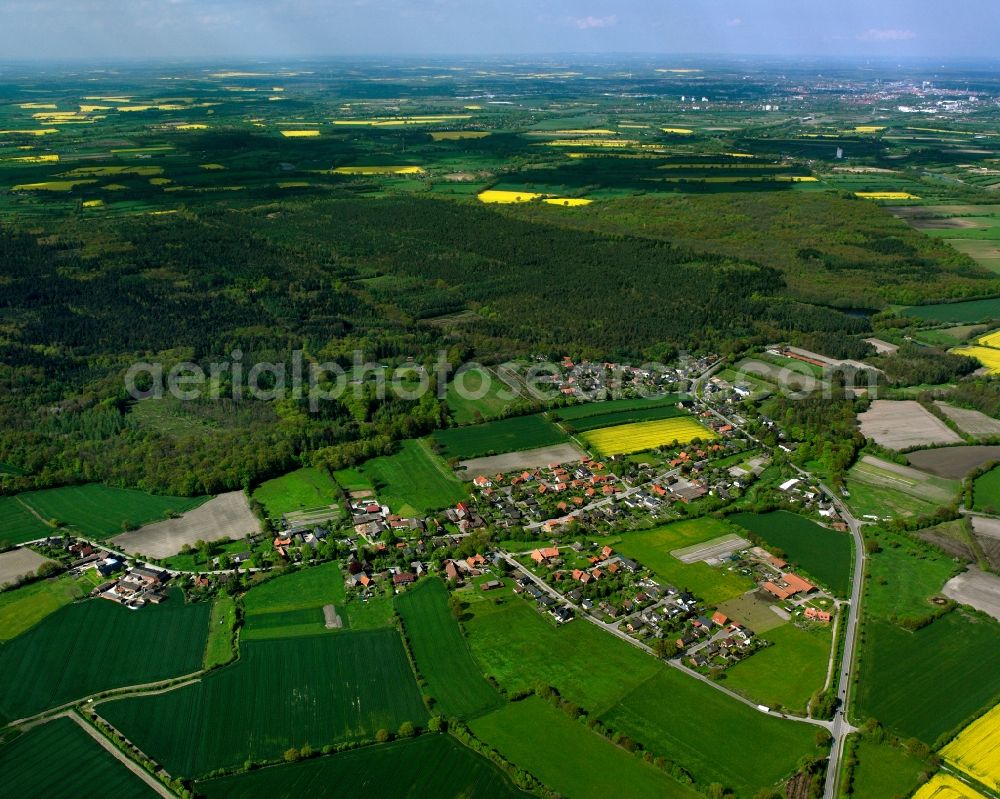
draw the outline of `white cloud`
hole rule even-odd
[[[726,25],[729,27],[737,27],[743,24],[742,18],[736,17],[731,19],[727,20]]]
[[[882,42],[889,41],[904,41],[911,40],[916,38],[916,33],[910,30],[898,29],[869,29],[857,37],[862,41]]]
[[[618,22],[618,18],[615,14],[603,17],[588,16],[580,18],[574,18],[571,20],[580,30],[584,30],[606,28],[615,26]]]

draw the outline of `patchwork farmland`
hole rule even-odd
[[[473,426],[446,429],[435,432],[432,438],[446,459],[456,458],[463,460],[526,449],[531,449],[566,442],[566,435],[541,415],[528,415],[495,421]]]
[[[248,758],[256,760],[280,757],[288,747],[317,746],[373,738],[379,729],[397,730],[405,720],[421,726],[428,719],[397,632],[389,629],[242,643],[240,660],[205,676],[199,682],[158,695],[107,702],[98,706],[98,713],[173,773],[201,775],[216,769],[239,766]],[[150,717],[160,719],[156,725],[147,724]]]

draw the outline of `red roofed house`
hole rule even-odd
[[[416,581],[416,575],[410,572],[400,572],[393,575],[393,582],[394,586],[397,586],[410,584]]]
[[[486,559],[480,554],[478,553],[474,555],[467,558],[466,561],[470,567],[475,568],[482,566],[486,564]]]
[[[601,550],[601,554],[602,558],[606,559],[612,555],[614,551],[612,547],[605,545]]]
[[[775,583],[768,581],[763,584],[762,588],[780,600],[785,600],[795,592],[790,592],[776,585]]]
[[[603,572],[599,569],[595,568],[592,572],[593,580],[599,580],[603,576]]]
[[[786,573],[782,576],[784,581],[792,593],[809,593],[817,589],[812,584],[792,573]]]
[[[826,623],[830,622],[832,617],[830,613],[811,607],[810,607],[805,610],[805,617],[812,620],[817,620]]]
[[[711,618],[712,622],[713,622],[719,626],[725,626],[728,622],[728,617],[720,611],[716,611]]]
[[[558,548],[554,547],[546,547],[548,548],[537,549],[532,552],[531,555],[532,560],[539,564],[543,563],[545,561],[558,557],[559,553]]]
[[[473,481],[474,485],[480,488],[486,488],[491,486],[492,482],[489,478],[484,475],[477,475]]]

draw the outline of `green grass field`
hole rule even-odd
[[[584,621],[578,620],[557,628],[534,609],[534,605],[504,589],[481,596],[468,593],[466,613],[471,616],[465,623],[471,648],[485,675],[492,675],[508,692],[532,689],[541,684],[554,686],[567,698],[596,713],[612,706],[633,688],[656,672],[659,667],[656,660]]]
[[[287,512],[330,506],[339,498],[338,488],[332,477],[325,470],[315,467],[305,467],[285,475],[264,482],[252,492],[252,497],[260,502],[273,520],[278,520]]]
[[[243,643],[240,660],[205,676],[198,683],[154,696],[130,698],[100,705],[97,711],[173,774],[196,776],[220,767],[241,765],[246,759],[278,758],[288,747],[310,744],[314,749],[330,743],[372,737],[378,729],[396,730],[404,720],[422,726],[428,719],[399,636],[395,630],[368,631]],[[154,716],[159,721],[153,726],[147,721]]]
[[[358,469],[349,468],[335,471],[333,476],[336,483],[342,488],[347,491],[354,491],[371,490],[373,486],[368,478]]]
[[[209,619],[208,634],[203,663],[205,669],[228,663],[234,656],[232,644],[233,630],[236,620],[236,602],[229,594],[220,593],[212,604],[212,609]]]
[[[157,797],[155,792],[94,740],[73,720],[64,717],[55,719],[33,729],[0,748],[0,773],[3,777],[0,795],[8,797],[46,797],[50,799],[67,799],[84,795],[91,789],[98,790],[101,794],[126,799],[144,799]]]
[[[290,765],[282,765],[233,776],[204,781],[197,784],[198,793],[210,799],[298,799],[305,796],[324,796],[333,786],[350,785],[360,795],[372,797],[435,797],[439,799],[511,799],[528,796],[516,788],[498,768],[448,735],[424,735],[417,738],[345,752]]]
[[[258,614],[283,612],[309,608],[321,608],[326,604],[342,604],[345,600],[344,579],[338,563],[330,562],[302,569],[271,579],[250,589],[244,597],[244,607],[246,616]]]
[[[903,517],[911,517],[932,513],[940,504],[883,486],[875,486],[853,479],[849,476],[845,484],[851,496],[846,500],[855,515],[861,517],[868,515],[880,518]]]
[[[739,513],[728,518],[756,534],[769,545],[783,550],[788,561],[822,583],[837,595],[844,596],[850,591],[852,545],[850,536],[821,526],[799,515],[784,511],[778,511],[762,515]]]
[[[153,495],[138,490],[113,488],[96,483],[21,493],[15,497],[34,509],[43,520],[55,519],[81,531],[84,535],[99,539],[107,538],[122,532],[125,524],[139,525],[163,519],[168,511],[183,513],[203,503],[208,497],[185,498]]]
[[[484,678],[448,606],[448,592],[442,582],[436,578],[424,579],[417,585],[395,599],[395,605],[403,621],[419,671],[427,683],[427,691],[436,701],[434,710],[447,715],[468,719],[497,708],[503,703],[501,697]]]
[[[617,705],[601,717],[613,729],[626,733],[655,754],[677,762],[690,772],[699,784],[707,785],[715,781],[733,789],[738,797],[751,797],[761,788],[774,785],[794,772],[799,761],[805,754],[815,754],[815,731],[811,726],[769,717],[665,665],[651,678],[637,687]]]
[[[862,719],[876,718],[891,731],[905,738],[914,737],[932,745],[943,735],[955,731],[1000,698],[1000,674],[995,667],[997,653],[1000,649],[1000,624],[954,611],[913,633],[883,621],[869,621],[865,625],[860,654],[860,681],[857,690],[856,716]]]
[[[17,544],[51,535],[54,529],[37,516],[17,497],[0,497],[0,540],[13,544]]]
[[[0,671],[5,678],[0,688],[0,718],[7,720],[26,716],[107,689],[151,682],[194,672],[201,668],[206,644],[210,606],[207,602],[185,605],[179,591],[172,591],[168,602],[134,611],[103,599],[95,599],[65,607],[49,616],[22,635],[0,646]]]
[[[605,799],[611,796],[627,796],[631,799],[665,799],[672,798],[695,799],[699,794],[675,781],[661,771],[630,754],[536,696],[523,701],[512,703],[495,712],[472,721],[471,726],[477,736],[501,752],[507,759],[530,772],[559,794],[577,799]]]
[[[433,433],[433,440],[440,446],[444,457],[465,459],[551,445],[566,441],[566,436],[540,414],[505,419],[472,426],[441,430]]]
[[[946,321],[960,323],[968,323],[996,319],[1000,318],[1000,298],[990,299],[905,307],[902,312],[904,315],[937,322]]]
[[[88,577],[76,579],[65,575],[59,577],[35,582],[12,591],[0,592],[0,642],[9,641],[27,630],[55,611],[76,599],[83,598],[94,586],[94,581]]]
[[[430,449],[428,443],[422,440],[405,440],[396,454],[376,458],[365,463],[358,469],[372,484],[380,501],[388,505],[395,512],[401,515],[422,515],[429,511],[442,509],[468,498],[468,487],[456,478],[451,471]]]
[[[906,536],[881,532],[876,538],[882,551],[870,555],[866,563],[867,582],[864,608],[867,614],[886,620],[923,618],[935,609],[929,598],[939,593],[956,568],[955,562],[945,554],[930,546],[922,546]]]
[[[1000,468],[995,468],[976,478],[973,484],[973,507],[978,510],[992,512],[1000,512]]]
[[[462,425],[475,424],[498,416],[514,400],[505,398],[513,393],[496,375],[486,369],[470,368],[463,372],[461,377],[462,385],[461,392],[454,381],[450,382],[447,389],[446,402],[456,424]]]
[[[688,412],[677,408],[675,404],[661,404],[656,406],[604,413],[566,421],[566,425],[576,432],[584,432],[600,428],[645,421],[664,419],[688,415]]]
[[[854,752],[857,762],[853,776],[853,797],[901,797],[911,795],[920,784],[921,773],[930,769],[925,762],[911,755],[903,747],[889,745],[864,738],[857,742]]]
[[[617,550],[652,570],[661,581],[690,591],[710,605],[716,605],[754,588],[754,583],[746,576],[701,562],[686,564],[671,555],[671,551],[707,541],[720,536],[743,531],[726,522],[708,518],[701,518],[672,523],[646,531],[624,534],[614,546]]]
[[[771,645],[726,670],[723,685],[771,708],[781,707],[799,713],[804,712],[812,695],[823,688],[826,677],[832,641],[832,625],[820,628],[804,629],[788,623],[761,634]]]
[[[561,420],[572,421],[594,416],[627,412],[666,406],[676,406],[677,402],[687,396],[679,394],[666,394],[653,396],[646,398],[633,398],[595,402],[586,402],[558,408],[552,411],[552,415]]]

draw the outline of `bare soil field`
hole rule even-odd
[[[879,355],[893,355],[898,351],[899,347],[898,345],[876,338],[865,338],[864,342],[871,344]]]
[[[566,463],[579,460],[584,456],[579,448],[569,442],[550,446],[473,459],[460,462],[459,467],[465,467],[457,472],[462,479],[470,480],[481,474],[490,475],[524,469],[528,469],[546,466],[551,463]]]
[[[335,606],[331,604],[326,604],[323,609],[325,624],[325,629],[340,629],[344,626],[341,618],[337,612]]]
[[[973,533],[977,542],[986,558],[992,568],[1000,568],[1000,519],[995,519],[984,517],[974,516],[972,519]]]
[[[907,454],[908,461],[916,468],[941,477],[952,479],[961,479],[972,470],[986,463],[1000,459],[1000,446],[978,445],[963,446],[918,450]]]
[[[917,537],[937,547],[952,557],[970,563],[976,561],[977,557],[972,548],[970,542],[971,532],[964,529],[968,521],[964,518],[943,523],[918,532]]]
[[[260,531],[260,522],[251,511],[245,494],[240,490],[219,495],[200,506],[176,519],[170,519],[145,526],[135,531],[127,532],[112,539],[112,543],[127,552],[157,558],[162,558],[177,554],[185,544],[193,545],[197,540],[210,541],[226,538],[235,540]]]
[[[890,449],[897,450],[920,446],[957,443],[962,441],[961,437],[917,402],[910,400],[901,401],[883,400],[874,400],[868,410],[858,415],[861,432],[865,436]]]
[[[986,228],[990,226],[983,220],[958,217],[944,218],[926,218],[918,217],[911,220],[910,223],[913,227],[919,230],[932,229],[959,229]]]
[[[945,584],[942,593],[946,596],[962,604],[969,605],[985,613],[1000,621],[1000,577],[986,572],[973,565],[965,572],[954,577]]]
[[[804,364],[800,370],[793,367],[785,367],[755,359],[747,359],[736,365],[736,371],[746,373],[796,390],[809,391],[815,390],[821,383]]]
[[[11,583],[27,574],[35,572],[42,563],[46,562],[47,559],[27,548],[20,548],[0,554],[0,585]]]
[[[934,404],[965,433],[975,436],[991,436],[1000,435],[1000,421],[986,415],[979,411],[951,406],[946,403],[938,401]]]

